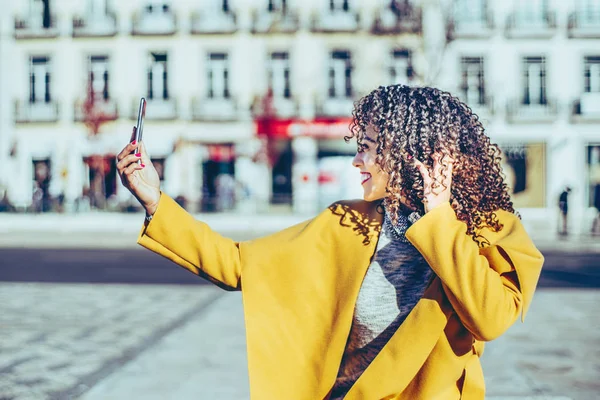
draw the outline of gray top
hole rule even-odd
[[[350,333],[336,381],[332,390],[331,399],[342,399],[350,388],[389,340],[422,296],[433,273],[427,263],[415,247],[406,240],[404,233],[410,224],[409,217],[406,213],[399,215],[399,223],[393,227],[386,210],[384,221],[374,257],[367,271],[358,295]],[[413,213],[410,220],[415,220]]]

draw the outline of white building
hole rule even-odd
[[[588,232],[595,212],[593,207],[600,183],[600,0],[537,0],[517,1],[495,0],[455,0],[449,35],[451,39],[444,55],[444,67],[436,81],[439,86],[458,94],[472,106],[486,123],[488,132],[494,141],[500,143],[506,153],[504,169],[514,191],[514,203],[529,220],[537,220],[553,230],[556,224],[558,197],[567,185],[573,189],[569,197],[570,216],[574,231]]]
[[[332,196],[340,190],[339,169],[330,157],[337,156],[352,169],[347,158],[355,149],[342,141],[354,99],[385,83],[431,84],[461,95],[482,117],[492,138],[503,145],[507,175],[515,191],[515,203],[526,218],[554,224],[557,197],[564,186],[571,185],[570,205],[576,229],[585,230],[598,178],[600,143],[600,0],[507,0],[423,0],[417,1],[393,0],[216,0],[190,1],[31,0],[19,2],[0,0],[4,11],[0,16],[0,110],[3,118],[0,127],[0,179],[9,183],[11,201],[22,208],[32,206],[32,179],[43,183],[46,169],[50,170],[46,189],[53,197],[63,193],[69,206],[94,182],[89,155],[107,155],[107,196],[127,201],[128,196],[115,177],[112,159],[129,138],[141,95],[149,99],[144,139],[155,162],[163,172],[165,192],[186,199],[189,209],[213,210],[217,175],[234,175],[256,201],[239,205],[241,209],[266,208],[267,203],[293,203],[296,212],[315,212],[321,205],[317,200],[319,187]],[[112,121],[102,126],[99,137],[90,139],[81,119],[81,106],[90,77],[97,97]],[[250,110],[258,110],[270,86],[278,122],[276,127],[255,124]],[[257,151],[267,142],[268,158]],[[258,139],[256,133],[269,137],[268,141]]]
[[[413,59],[417,64],[421,52],[420,19],[416,7],[400,21],[384,2],[334,1],[236,0],[175,1],[33,0],[18,2],[2,0],[2,70],[7,89],[0,94],[9,123],[2,129],[3,155],[3,174],[10,183],[10,200],[21,209],[32,206],[32,179],[53,197],[63,194],[67,205],[74,204],[86,186],[94,185],[94,173],[89,156],[99,154],[106,156],[106,197],[128,199],[114,175],[114,156],[128,141],[141,95],[149,99],[144,140],[156,164],[164,171],[164,188],[169,195],[185,197],[191,209],[211,209],[207,200],[216,194],[214,183],[217,174],[234,174],[259,200],[259,207],[270,201],[288,203],[294,186],[296,210],[310,212],[316,209],[317,156],[351,154],[355,149],[342,141],[354,99],[381,84],[410,81]],[[274,161],[273,168],[252,160],[262,142],[257,140],[250,107],[266,94],[271,86],[278,117],[303,122],[319,119],[319,124],[298,124],[283,137],[269,139],[269,153]],[[93,139],[82,122],[82,106],[90,78],[96,98],[110,120]],[[294,138],[305,129],[312,131],[311,137]]]

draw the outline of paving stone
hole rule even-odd
[[[225,293],[213,286],[126,285],[53,284],[33,283],[0,283],[0,327],[3,339],[0,345],[0,399],[47,399],[57,394],[76,393],[78,387],[83,388],[119,368],[125,359],[135,356],[171,330],[195,314],[206,303]]]

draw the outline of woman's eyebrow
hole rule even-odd
[[[376,144],[377,144],[377,142],[369,137],[365,135],[363,138],[365,140],[371,143]]]

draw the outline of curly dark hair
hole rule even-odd
[[[423,179],[410,156],[414,157],[423,163],[428,169],[432,168],[435,155],[449,156],[454,160],[450,202],[458,218],[466,224],[468,233],[479,246],[484,246],[487,240],[479,234],[482,228],[486,227],[497,233],[503,228],[495,212],[500,209],[515,213],[500,165],[502,153],[497,145],[491,143],[478,117],[466,104],[447,92],[432,87],[412,87],[404,85],[393,85],[379,87],[355,103],[352,122],[350,128],[351,134],[343,139],[347,142],[356,137],[358,152],[364,151],[365,130],[371,123],[378,132],[376,161],[390,177],[386,190],[387,194],[383,201],[394,223],[396,223],[398,211],[402,206],[401,197],[405,199],[405,205],[424,214],[424,190],[433,190],[443,186],[443,182],[433,182],[432,188],[424,188]],[[447,169],[448,165],[442,160],[442,168]]]

